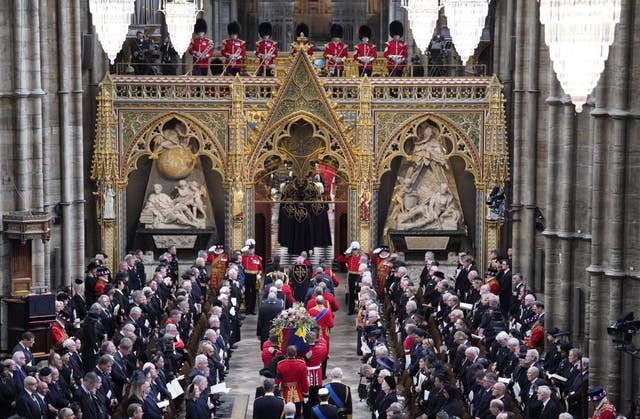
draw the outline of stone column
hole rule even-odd
[[[575,137],[575,107],[567,97],[563,102],[562,113],[560,117],[562,122],[562,144],[559,152],[562,157],[559,180],[560,194],[558,198],[559,206],[555,212],[559,214],[559,225],[560,253],[558,257],[558,269],[556,273],[556,287],[551,289],[545,289],[546,294],[553,294],[557,302],[554,320],[555,325],[563,330],[570,330],[571,304],[566,303],[571,301],[573,278],[573,240],[575,231],[573,219],[574,215],[575,193],[575,154],[576,150]]]
[[[73,214],[75,241],[73,249],[73,264],[69,268],[74,276],[82,278],[84,272],[85,250],[85,239],[84,184],[85,174],[83,160],[84,153],[83,148],[83,108],[82,104],[83,88],[83,78],[81,66],[82,56],[82,50],[81,41],[82,37],[81,20],[81,9],[80,0],[74,0],[72,9],[71,44],[66,47],[71,47],[71,70],[72,80],[71,103],[74,117],[73,121],[73,143],[72,148],[76,163],[73,167],[74,186],[73,199],[74,210]]]
[[[358,231],[355,235],[361,243],[363,249],[370,249],[377,245],[375,236],[374,236],[377,224],[377,219],[372,218],[372,213],[378,213],[370,208],[374,205],[373,196],[373,188],[372,184],[373,176],[374,145],[373,132],[373,123],[371,106],[372,96],[372,88],[371,83],[368,77],[364,77],[360,85],[360,106],[357,125],[357,132],[358,134],[357,143],[359,147],[360,153],[357,157],[359,161],[357,170],[352,172],[359,172],[357,176],[360,182],[358,196]]]
[[[549,291],[554,290],[558,282],[564,279],[557,276],[558,263],[557,237],[558,233],[558,223],[555,216],[559,197],[557,181],[559,176],[561,152],[559,127],[560,113],[562,102],[560,97],[561,88],[554,69],[549,65],[548,71],[550,91],[546,101],[548,106],[547,117],[547,169],[545,203],[546,223],[544,234],[545,238],[545,277],[544,288]],[[556,293],[545,292],[545,316],[549,319],[553,326],[560,327],[555,321],[560,302]]]
[[[607,187],[606,192],[607,229],[605,239],[607,243],[608,261],[605,275],[609,282],[609,320],[615,320],[625,308],[622,304],[623,297],[622,292],[623,281],[626,276],[624,259],[625,253],[625,170],[627,154],[627,130],[629,83],[630,73],[629,69],[632,32],[633,0],[622,1],[621,19],[617,26],[615,41],[611,48],[609,60],[615,75],[611,80],[610,115],[612,128],[608,151],[606,182]],[[621,370],[620,351],[610,350],[608,361],[609,368],[607,389],[615,400],[621,395],[621,380],[630,383],[631,376]],[[600,362],[606,362],[603,358]]]
[[[70,3],[58,2],[57,7],[58,24],[57,28],[58,50],[58,70],[59,78],[58,99],[60,155],[57,160],[71,168],[73,159],[72,134],[71,121],[73,112],[70,97],[72,87],[71,60],[71,53],[72,49],[67,43],[69,30],[72,26],[72,12]],[[61,243],[62,261],[62,284],[71,284],[73,273],[71,267],[75,256],[73,252],[76,237],[73,231],[73,210],[72,206],[73,194],[72,170],[61,170],[61,185],[60,204],[62,208],[62,239]],[[114,255],[109,255],[112,259]]]
[[[517,65],[516,70],[517,80],[521,80],[517,85],[516,91],[521,91],[520,96],[516,101],[514,113],[523,115],[521,121],[517,120],[520,130],[515,132],[514,145],[518,150],[518,157],[514,156],[514,167],[520,167],[522,171],[513,174],[516,181],[514,188],[514,201],[516,209],[520,209],[518,213],[519,224],[514,230],[514,249],[516,265],[525,276],[526,281],[531,281],[534,275],[535,259],[535,210],[537,206],[536,199],[536,172],[537,154],[536,149],[539,89],[538,84],[540,31],[538,2],[521,2],[522,9],[518,24],[525,26],[520,28],[519,35],[524,36],[524,48],[517,50],[522,56]]]

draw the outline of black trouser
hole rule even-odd
[[[366,75],[369,77],[373,76],[372,75],[372,68],[369,69],[359,68],[359,75],[362,77]]]
[[[353,273],[348,273],[348,287],[349,293],[348,304],[349,314],[353,314],[355,310],[355,301],[357,297],[358,290],[361,277],[359,274]]]
[[[274,74],[274,72],[272,68],[261,66],[258,71],[257,74],[257,76],[261,76],[272,77]]]
[[[245,302],[246,312],[247,313],[255,314],[256,296],[256,287],[257,275],[253,274],[245,273],[245,287],[244,298]]]

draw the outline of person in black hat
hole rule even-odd
[[[290,53],[290,57],[295,57],[300,49],[301,50],[305,51],[309,57],[313,57],[313,49],[314,45],[309,42],[309,27],[305,23],[301,23],[297,25],[295,35],[295,42],[292,43]]]
[[[243,68],[243,61],[246,56],[246,48],[245,41],[239,39],[240,27],[239,23],[235,21],[228,24],[228,34],[230,38],[223,41],[221,51],[221,55],[225,57],[225,70],[224,74],[233,76],[239,73]]]
[[[84,292],[84,299],[86,304],[91,305],[96,301],[95,288],[97,281],[97,275],[98,265],[94,260],[87,265],[86,271],[86,275],[84,279],[84,285],[85,283]]]
[[[371,77],[373,68],[373,63],[377,57],[376,45],[370,43],[372,32],[368,26],[364,25],[359,28],[359,38],[361,42],[356,45],[354,53],[354,60],[356,61],[358,68],[358,73],[361,77],[365,75]]]
[[[348,47],[342,42],[343,34],[343,26],[336,24],[332,24],[330,30],[331,41],[326,46],[323,55],[326,60],[326,67],[330,76],[338,77],[341,76],[344,70],[344,63],[348,55]]]
[[[203,19],[197,19],[194,28],[194,32],[197,36],[192,40],[187,52],[193,56],[193,62],[192,75],[201,75],[206,76],[208,71],[209,63],[209,59],[214,55],[214,42],[210,39],[206,37],[207,27],[207,22]]]
[[[268,76],[270,77],[274,75],[275,67],[274,59],[278,56],[278,43],[271,39],[272,31],[272,26],[270,22],[261,22],[258,29],[261,39],[256,44],[256,57],[258,58],[259,62],[258,68],[255,75],[262,76]]]
[[[404,68],[407,62],[408,52],[406,43],[401,39],[403,35],[403,26],[401,22],[396,20],[391,22],[389,25],[389,29],[392,39],[385,44],[384,56],[387,61],[388,76],[392,77],[398,77],[402,76]]]

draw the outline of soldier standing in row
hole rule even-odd
[[[332,24],[330,29],[331,41],[326,45],[323,56],[326,60],[326,64],[329,75],[334,77],[338,77],[342,76],[344,69],[344,64],[348,54],[347,46],[342,42],[343,34],[343,29],[341,25],[336,24]]]
[[[397,20],[390,23],[389,28],[392,39],[385,44],[384,56],[387,61],[387,66],[389,77],[401,77],[408,59],[408,52],[406,43],[401,39],[403,35],[403,24]]]
[[[296,38],[291,47],[290,54],[291,57],[295,57],[299,49],[305,50],[307,54],[310,58],[313,57],[313,44],[309,42],[309,28],[305,23],[301,23],[297,25],[295,33]]]
[[[239,39],[240,25],[235,21],[228,24],[228,33],[230,38],[223,41],[221,53],[225,58],[225,75],[229,75],[234,76],[242,70],[243,66],[243,61],[246,55],[246,48],[245,41]]]
[[[278,55],[278,47],[277,42],[271,39],[272,29],[272,25],[268,22],[262,22],[259,26],[259,33],[261,40],[256,43],[256,55],[259,61],[259,63],[256,75],[261,76],[267,76],[272,77],[275,73],[275,65],[274,60]]]
[[[358,73],[361,77],[365,75],[371,77],[373,68],[373,63],[377,57],[377,52],[374,44],[370,44],[371,34],[371,30],[368,26],[364,25],[359,28],[359,38],[361,42],[355,46],[354,58],[358,67]]]
[[[192,40],[187,52],[193,56],[193,62],[192,75],[201,75],[206,76],[208,72],[209,60],[214,55],[214,42],[210,39],[206,37],[207,27],[206,21],[203,19],[198,19],[195,24],[194,29],[196,37]]]

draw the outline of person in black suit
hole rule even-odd
[[[129,377],[131,373],[128,368],[126,359],[132,350],[132,342],[130,338],[124,337],[120,342],[118,351],[113,355],[114,362],[112,366],[110,374],[113,382],[115,390],[114,393],[119,402],[124,398],[123,390],[124,386],[129,382]]]
[[[38,401],[36,392],[37,388],[37,378],[29,376],[24,379],[23,385],[24,389],[19,394],[16,400],[16,413],[20,416],[27,419],[44,419],[46,416],[46,411],[43,411]]]
[[[329,403],[337,407],[339,416],[341,419],[345,419],[352,416],[352,404],[351,391],[350,387],[342,382],[343,374],[342,370],[339,368],[335,368],[330,371],[329,375],[331,382],[324,385],[324,387],[329,391]]]
[[[538,387],[537,395],[538,399],[541,403],[539,419],[557,419],[560,412],[560,410],[557,404],[551,397],[551,390],[549,386],[543,385]]]
[[[23,333],[21,341],[16,344],[13,349],[11,353],[14,354],[17,352],[22,352],[25,356],[25,364],[28,366],[33,366],[33,361],[32,348],[35,342],[35,336],[32,332],[28,331]]]
[[[80,405],[84,417],[93,418],[97,418],[106,417],[108,414],[96,395],[97,389],[101,380],[95,372],[87,372],[84,376],[81,384],[74,394],[73,400]]]
[[[501,311],[505,317],[509,313],[511,305],[512,291],[512,273],[509,265],[508,260],[504,259],[501,262],[501,270],[498,275],[498,279],[500,288],[499,296]]]
[[[84,297],[85,305],[89,305],[93,304],[96,300],[95,288],[97,283],[97,270],[98,266],[96,262],[92,261],[87,266],[86,271],[86,275],[84,279]]]
[[[280,419],[283,414],[285,402],[281,397],[275,396],[274,392],[275,386],[275,381],[271,378],[265,378],[263,383],[264,395],[256,398],[253,407],[253,419]]]
[[[276,294],[270,292],[265,300],[262,301],[259,308],[257,327],[257,335],[260,340],[260,348],[262,348],[262,344],[269,339],[269,331],[272,326],[272,320],[276,318],[284,308],[282,302],[278,300]]]
[[[206,398],[201,397],[201,391],[199,386],[193,383],[188,386],[187,390],[186,411],[186,417],[190,419],[210,419],[212,416]]]
[[[473,260],[471,256],[467,255],[463,255],[461,258],[461,268],[457,275],[455,279],[455,290],[460,298],[460,300],[466,302],[466,297],[470,290],[471,286],[468,277],[469,272],[474,271],[478,271],[477,267],[473,264]]]
[[[83,323],[82,329],[83,335],[83,344],[81,348],[82,352],[82,366],[85,373],[93,371],[96,367],[98,355],[105,335],[105,331],[100,320],[100,313],[102,312],[102,308],[99,303],[94,303],[90,308],[86,318]]]
[[[329,391],[325,388],[321,388],[318,392],[319,404],[311,408],[311,419],[339,419],[339,416],[337,408],[328,402],[329,396]]]
[[[12,375],[16,367],[14,361],[10,359],[7,359],[0,363],[0,417],[9,417],[12,412],[12,404],[15,404],[17,394],[19,394]]]

